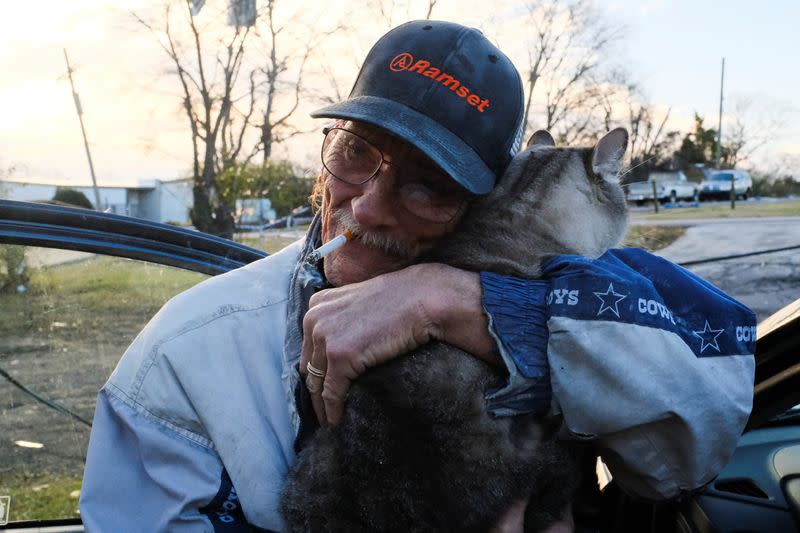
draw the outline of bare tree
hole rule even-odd
[[[257,56],[266,58],[262,65],[256,67],[251,75],[255,75],[259,81],[251,86],[251,99],[259,102],[260,123],[255,124],[259,131],[259,141],[255,148],[263,153],[263,161],[267,162],[271,157],[273,145],[278,144],[298,134],[305,132],[292,125],[291,119],[297,110],[303,97],[310,93],[303,84],[307,65],[319,43],[342,29],[342,25],[336,25],[326,30],[310,28],[297,17],[290,17],[282,24],[278,26],[276,14],[276,0],[267,0],[265,8],[261,11],[259,19],[261,25],[256,28],[262,43]],[[296,38],[282,43],[280,38],[289,32],[289,27],[302,28],[303,39]],[[339,95],[338,86],[334,86],[335,93]],[[322,69],[330,69],[327,64],[323,64]]]
[[[659,120],[656,116],[656,112],[651,105],[638,103],[630,108],[630,127],[632,135],[631,142],[631,159],[643,161],[655,155],[658,147],[662,145],[665,128],[671,113],[671,107],[666,110]]]
[[[304,95],[303,77],[314,49],[319,42],[337,31],[339,26],[322,32],[301,20],[302,9],[296,8],[295,13],[277,13],[278,0],[266,0],[256,14],[249,12],[232,17],[236,21],[246,17],[246,23],[224,26],[230,12],[227,2],[208,2],[203,8],[202,20],[198,8],[192,9],[192,3],[186,0],[165,0],[163,12],[154,22],[134,13],[135,19],[155,37],[171,62],[171,70],[179,84],[183,110],[189,127],[193,158],[192,168],[194,205],[191,211],[192,222],[201,231],[229,236],[233,234],[234,222],[230,176],[261,154],[264,165],[270,160],[274,145],[303,132],[290,123]],[[225,193],[221,194],[219,176],[227,172]],[[291,2],[282,2],[282,6],[291,9]]]
[[[440,0],[427,0],[423,2],[392,0],[367,0],[362,4],[358,4],[339,14],[339,22],[333,29],[321,34],[322,39],[337,33],[346,37],[351,46],[345,47],[345,53],[329,57],[323,46],[314,50],[314,83],[303,88],[305,95],[323,105],[333,104],[344,100],[364,58],[364,53],[374,42],[376,32],[387,31],[403,22],[419,18],[430,19]],[[367,29],[364,25],[343,22],[368,19],[373,22]]]
[[[374,15],[375,21],[379,27],[382,26],[388,29],[396,25],[395,15],[400,6],[405,8],[405,13],[401,16],[406,20],[410,20],[410,2],[404,2],[397,0],[367,0],[365,6],[367,9],[366,13],[370,13],[370,15]]]
[[[428,7],[427,12],[425,16],[425,19],[430,19],[433,11],[438,1],[439,0],[428,0]]]
[[[648,102],[639,85],[631,80],[630,74],[626,70],[618,69],[611,72],[607,82],[601,85],[597,92],[596,114],[601,118],[603,132],[623,124],[629,132],[629,140],[627,154],[631,165],[624,175],[624,181],[629,182],[645,179],[649,170],[669,164],[677,139],[680,133],[676,131],[667,131],[666,127],[671,113],[671,107],[662,112]]]
[[[732,114],[723,128],[723,145],[724,159],[721,165],[725,168],[735,168],[739,165],[750,160],[754,155],[771,142],[777,140],[782,136],[794,109],[787,105],[761,98],[756,101],[752,98],[740,96],[734,98]]]
[[[527,66],[522,73],[525,86],[525,127],[549,129],[561,142],[572,143],[593,135],[603,122],[603,117],[597,115],[597,107],[601,104],[608,89],[608,76],[603,70],[604,54],[610,46],[622,33],[622,27],[607,25],[590,0],[578,0],[566,3],[559,0],[526,3],[527,15],[525,23],[530,32],[527,44]],[[534,115],[531,110],[542,109]]]
[[[181,89],[183,110],[191,133],[192,155],[193,205],[190,211],[192,222],[198,230],[219,235],[232,236],[234,227],[233,212],[217,192],[217,177],[226,165],[233,161],[241,149],[249,116],[252,112],[252,104],[242,120],[236,120],[232,113],[235,87],[238,81],[250,28],[234,26],[221,30],[215,38],[208,39],[206,29],[199,27],[190,2],[178,2],[183,5],[175,11],[172,3],[166,2],[160,23],[151,22],[133,12],[135,19],[154,35],[170,60]]]
[[[401,23],[407,21],[421,18],[430,20],[439,0],[426,0],[422,1],[406,0],[367,0],[364,4],[366,10],[362,11],[362,15],[369,15],[376,23],[377,27],[385,27],[387,31]]]
[[[3,168],[1,160],[0,162],[0,198],[4,197],[6,193],[3,183],[5,179],[6,180],[12,175],[15,169],[13,166],[8,168]]]
[[[769,158],[768,162],[765,162],[760,173],[765,177],[768,182],[773,182],[777,179],[782,178],[800,183],[800,154],[788,153],[784,152],[776,154]]]
[[[314,99],[325,105],[333,104],[344,100],[346,96],[339,77],[337,77],[337,71],[332,64],[332,61],[328,61],[323,51],[321,54],[321,58],[319,70],[319,78],[315,88],[309,88],[308,95]],[[357,61],[353,68],[354,72],[358,70]],[[322,78],[327,82],[323,88]]]
[[[655,107],[648,103],[636,85],[630,83],[626,87],[627,128],[629,132],[629,155],[632,167],[641,165],[648,169],[663,164],[670,145],[678,133],[665,131],[671,112],[671,107],[661,114]]]

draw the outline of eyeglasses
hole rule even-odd
[[[386,160],[382,151],[365,138],[342,127],[324,128],[325,138],[322,146],[321,157],[323,166],[334,178],[352,185],[362,185],[377,176],[383,164],[392,165],[397,169],[395,176],[395,189],[399,203],[410,213],[429,222],[442,223],[451,222],[462,209],[471,196],[467,191],[438,169],[413,163],[405,163],[401,166]]]

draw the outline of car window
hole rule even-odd
[[[650,173],[650,180],[658,182],[665,181],[669,181],[677,179],[677,177],[675,174],[663,173]]]
[[[711,175],[710,179],[713,180],[726,181],[730,181],[732,174],[728,173],[716,173]]]
[[[0,498],[8,507],[10,521],[55,519],[78,516],[78,499],[96,395],[128,345],[151,317],[169,298],[204,279],[206,275],[138,261],[70,251],[0,244]]]

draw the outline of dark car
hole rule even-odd
[[[66,207],[0,200],[0,437],[0,531],[83,532],[78,507],[78,497],[96,395],[129,343],[154,313],[172,296],[208,277],[234,269],[266,256],[264,252],[227,240],[189,230],[116,215]],[[605,487],[596,515],[599,531],[764,531],[795,531],[800,513],[800,411],[793,406],[800,404],[800,299],[759,325],[754,410],[734,457],[716,480],[693,496],[678,502],[654,504],[629,498],[616,490],[613,481]]]

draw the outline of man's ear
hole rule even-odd
[[[538,130],[532,134],[527,143],[526,146],[528,148],[534,145],[545,146],[555,146],[555,142],[553,138],[549,132],[545,130]]]
[[[593,150],[592,157],[592,170],[598,175],[603,177],[614,176],[619,172],[621,165],[622,159],[626,150],[628,141],[628,132],[623,128],[616,128],[605,135],[596,145]]]

